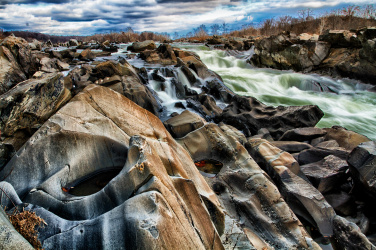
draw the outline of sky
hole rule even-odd
[[[233,30],[246,24],[258,23],[267,18],[285,15],[297,16],[298,10],[311,8],[316,15],[348,5],[354,5],[374,4],[374,0],[240,0],[121,0],[0,0],[0,27],[6,31],[17,30],[25,30],[54,35],[91,35],[97,33],[102,33],[124,31],[129,26],[136,32],[147,31],[185,34],[203,23],[208,27],[214,24],[221,24],[225,21]]]

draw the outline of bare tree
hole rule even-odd
[[[223,32],[223,34],[226,34],[228,30],[228,24],[227,26],[226,22],[223,22],[222,26]]]
[[[219,33],[220,27],[221,26],[217,24],[213,24],[210,28],[211,28],[211,31],[213,35],[218,35]]]

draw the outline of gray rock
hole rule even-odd
[[[307,149],[302,151],[298,154],[297,159],[300,165],[303,165],[312,163],[320,161],[326,157],[330,155],[336,156],[337,157],[343,160],[347,159],[347,158],[349,154],[345,149],[340,147],[338,148],[319,148],[313,147],[309,149]]]
[[[155,45],[154,41],[150,40],[148,40],[141,42],[137,42],[133,43],[131,47],[128,47],[128,50],[135,52],[139,52],[147,50],[152,50],[156,49],[156,45]]]
[[[284,151],[291,153],[296,153],[312,147],[311,145],[306,143],[294,141],[272,141],[271,144],[279,148]]]

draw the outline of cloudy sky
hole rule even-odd
[[[231,24],[233,28],[252,22],[257,23],[268,17],[277,17],[283,15],[289,15],[296,16],[300,9],[312,8],[316,15],[351,4],[361,5],[366,4],[373,4],[375,0],[241,0],[0,0],[0,28],[7,30],[26,30],[58,35],[86,35],[124,30],[130,26],[136,31],[173,32],[185,33],[202,24],[209,26],[216,23],[220,25],[224,22]]]

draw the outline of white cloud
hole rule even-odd
[[[202,24],[209,26],[214,23],[231,23],[235,22],[244,23],[254,20],[254,16],[265,17],[269,15],[284,14],[284,11],[291,11],[301,8],[311,8],[316,9],[336,6],[340,4],[373,4],[371,0],[316,0],[312,1],[296,0],[255,0],[241,1],[221,0],[181,1],[163,0],[78,0],[57,4],[50,3],[46,0],[42,4],[29,0],[30,4],[25,4],[27,0],[23,0],[24,4],[18,4],[14,1],[0,9],[0,27],[7,29],[31,30],[53,34],[81,34],[85,35],[112,30],[120,30],[130,26],[139,31],[145,30],[159,32],[187,31]]]

